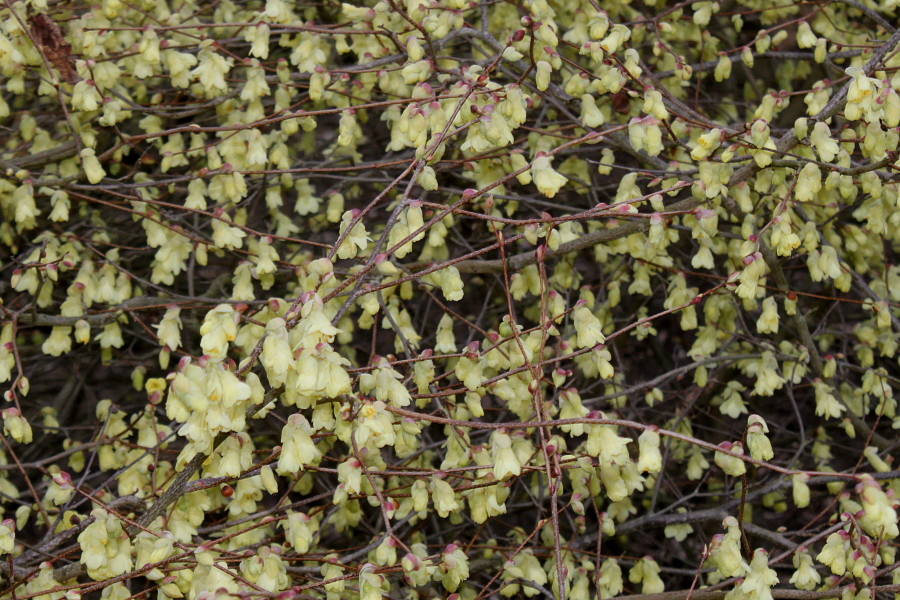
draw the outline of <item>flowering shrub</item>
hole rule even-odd
[[[580,600],[639,593],[643,599],[702,598],[867,600],[898,589],[895,441],[900,317],[900,33],[896,0],[800,3],[565,0],[291,2],[284,0],[6,1],[0,10],[0,126],[0,381],[4,392],[0,461],[0,599],[252,598],[323,599],[554,597]]]

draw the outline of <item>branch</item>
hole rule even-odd
[[[19,326],[73,326],[79,321],[83,320],[94,326],[104,325],[115,320],[121,312],[144,308],[161,307],[178,302],[195,302],[217,304],[236,304],[240,301],[202,296],[196,297],[173,295],[173,297],[159,296],[137,296],[124,301],[117,305],[107,308],[100,312],[79,316],[68,317],[57,315],[24,313],[19,315],[16,320]]]
[[[619,596],[616,600],[688,600],[722,600],[729,592],[725,590],[680,590],[654,594],[638,594]],[[855,584],[851,583],[844,586],[822,590],[805,590],[776,588],[771,590],[772,597],[779,600],[821,600],[841,597],[847,589],[855,589]],[[866,589],[876,592],[895,593],[900,591],[900,585],[896,584],[878,586],[867,586]]]
[[[547,250],[545,254],[545,260],[590,248],[596,245],[613,241],[632,234],[646,231],[649,227],[649,219],[644,219],[621,224],[616,227],[593,232],[571,241],[560,245],[557,250]],[[462,273],[492,273],[503,272],[503,262],[500,258],[494,260],[474,260],[464,261],[456,264],[457,269]],[[537,262],[535,251],[529,251],[512,256],[507,259],[507,268],[511,271],[515,271]],[[667,212],[688,212],[700,205],[700,201],[692,197],[674,203],[667,207]]]
[[[0,159],[0,169],[16,171],[38,166],[66,158],[74,154],[77,148],[74,141],[66,141],[50,149],[37,153],[11,159]]]

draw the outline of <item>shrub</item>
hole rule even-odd
[[[0,382],[5,386],[0,474],[0,598],[241,598],[596,597],[689,598],[763,600],[775,597],[869,599],[896,590],[897,475],[890,463],[900,419],[891,387],[898,382],[900,58],[895,2],[608,2],[580,0],[297,3],[280,0],[103,0],[94,5],[62,0],[7,1],[0,11],[0,120],[6,134],[0,162]]]

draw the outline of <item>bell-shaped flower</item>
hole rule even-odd
[[[741,554],[741,534],[737,519],[728,516],[723,522],[727,533],[714,536],[710,548],[709,555],[716,566],[719,574],[724,577],[739,577],[745,574],[749,567],[744,561]]]
[[[180,318],[180,308],[174,304],[169,306],[159,324],[155,325],[159,339],[160,345],[171,350],[177,350],[181,344],[180,335],[182,325]]]
[[[752,414],[748,417],[747,434],[747,444],[752,458],[759,460],[770,460],[774,455],[771,443],[766,436],[768,432],[768,427],[764,420],[760,415]]]
[[[468,558],[462,549],[456,544],[448,544],[441,556],[441,562],[438,564],[435,576],[440,579],[444,587],[451,592],[455,592],[461,583],[469,578],[469,569]]]
[[[519,476],[522,470],[522,466],[512,448],[512,440],[508,434],[500,430],[495,430],[491,438],[491,456],[494,464],[493,469],[493,473],[496,479],[501,481],[513,476]]]
[[[641,590],[643,594],[660,594],[664,589],[664,584],[659,576],[660,568],[657,562],[651,556],[645,556],[637,561],[629,572],[629,581],[636,584],[641,582],[642,586]]]
[[[385,410],[385,403],[378,401],[373,402],[366,402],[358,412],[355,429],[353,435],[358,444],[362,446],[368,445],[378,448],[395,445],[396,436],[391,418],[391,413]]]
[[[792,476],[792,497],[795,504],[798,508],[804,508],[810,505],[810,490],[808,485],[809,475],[805,473],[798,473],[793,475]]]
[[[793,565],[796,570],[792,576],[789,582],[798,589],[805,590],[814,590],[821,582],[821,577],[818,573],[815,568],[813,559],[804,546],[794,553],[792,560]]]
[[[342,330],[332,325],[329,318],[325,313],[323,300],[316,294],[310,294],[303,302],[300,313],[301,318],[291,335],[291,339],[300,343],[294,343],[294,347],[315,348],[317,344],[324,342],[329,344],[333,343],[334,339]]]
[[[0,554],[11,554],[15,545],[15,536],[16,530],[15,521],[12,519],[4,519],[0,524]]]
[[[311,542],[318,529],[318,522],[304,513],[290,511],[287,515],[287,519],[283,520],[281,524],[285,531],[285,537],[290,543],[293,550],[298,554],[304,554],[308,552],[310,547]]]
[[[458,510],[460,507],[453,489],[444,479],[432,478],[431,483],[431,494],[435,510],[440,517],[445,518],[452,512]]]
[[[240,316],[230,304],[220,304],[206,314],[204,321],[200,328],[201,342],[201,347],[206,355],[215,360],[220,360],[225,358],[228,348],[228,343],[234,340],[237,334],[237,326]]]
[[[358,218],[359,212],[353,210],[344,212],[341,219],[340,234],[344,237],[337,251],[337,257],[341,259],[349,259],[354,258],[366,249],[370,241],[367,230],[361,218],[354,225],[353,221]]]
[[[592,128],[598,127],[604,124],[606,119],[601,109],[597,106],[595,98],[589,94],[583,94],[581,97],[581,119],[585,126]]]
[[[794,196],[797,201],[802,202],[808,202],[813,200],[822,188],[821,172],[819,168],[815,163],[809,162],[799,172],[794,189]]]
[[[601,467],[608,465],[622,465],[629,460],[627,446],[632,440],[628,438],[618,436],[616,432],[616,426],[604,424],[592,424],[584,426],[587,432],[587,439],[585,443],[585,449],[589,455],[598,457]],[[591,418],[606,418],[606,414],[593,412],[586,415]]]
[[[24,444],[28,444],[32,442],[33,436],[31,427],[27,420],[22,416],[18,408],[14,407],[2,409],[3,427],[4,434],[9,436],[18,443]]]
[[[832,162],[840,151],[839,142],[832,137],[832,133],[827,123],[823,121],[820,121],[815,124],[809,137],[811,145],[813,146],[820,159],[825,162]]]
[[[242,381],[230,370],[226,368],[224,363],[208,362],[206,370],[205,388],[207,399],[214,405],[219,402],[223,408],[230,408],[249,399],[252,391],[248,384]]]
[[[602,332],[602,324],[599,318],[596,317],[587,306],[582,305],[575,308],[572,315],[573,319],[573,324],[577,335],[576,344],[579,348],[591,348],[597,345],[605,342],[605,337]]]
[[[771,588],[778,583],[778,578],[776,572],[772,569],[768,567],[768,554],[764,549],[758,548],[754,552],[748,571],[743,582],[740,587],[741,591],[745,594],[752,600],[772,600]]]
[[[746,471],[746,467],[743,460],[734,456],[720,452],[716,452],[714,459],[716,464],[728,475],[736,477],[743,475]],[[726,442],[719,443],[719,447],[734,454],[743,454],[743,445],[739,442]]]
[[[97,508],[92,511],[94,522],[87,526],[78,537],[78,542],[82,549],[80,561],[86,567],[88,575],[96,581],[107,579],[132,571],[132,549],[131,542],[120,521],[105,510]]]
[[[172,555],[174,547],[174,537],[172,533],[164,530],[158,536],[146,531],[139,532],[135,538],[136,555],[135,568],[141,569],[149,565],[157,565]],[[158,568],[154,568],[144,576],[153,581],[158,581],[164,578],[164,573]]]
[[[878,482],[868,475],[861,475],[861,481],[857,486],[857,490],[864,513],[859,518],[859,523],[866,532],[875,539],[888,540],[896,538],[899,534],[897,522],[897,514],[894,507],[895,501],[884,492]]]
[[[475,391],[481,386],[484,379],[483,373],[484,363],[484,359],[479,357],[473,353],[468,353],[469,355],[460,357],[456,366],[456,376],[468,390]]]
[[[91,148],[84,148],[79,155],[81,159],[82,168],[88,180],[92,185],[100,182],[104,178],[106,174],[96,156],[95,151]]]
[[[846,572],[847,560],[847,555],[850,548],[849,540],[851,536],[846,532],[842,530],[829,535],[822,550],[816,557],[817,561],[828,566],[834,575],[842,576]]]
[[[269,383],[273,387],[278,387],[284,383],[290,370],[294,364],[293,353],[290,345],[288,333],[284,319],[277,317],[268,321],[260,359],[266,371]]]
[[[652,429],[647,429],[640,435],[638,440],[640,453],[637,467],[640,472],[658,473],[662,467],[662,456],[660,450],[660,437],[658,432]]]
[[[544,196],[552,198],[567,183],[567,178],[553,169],[551,165],[552,157],[544,152],[538,152],[532,164],[530,173],[531,173],[532,180],[538,189]]]
[[[402,375],[394,370],[385,359],[381,358],[377,361],[380,366],[369,373],[363,374],[360,378],[360,390],[364,393],[372,393],[377,400],[399,407],[408,406],[411,402],[411,395],[402,382]]]
[[[698,161],[705,159],[714,153],[719,147],[722,141],[722,137],[723,133],[721,129],[716,128],[700,136],[697,140],[697,144],[691,152],[691,159]]]
[[[307,420],[302,414],[297,413],[290,416],[287,423],[282,430],[281,442],[282,446],[277,467],[277,472],[282,475],[297,474],[304,466],[317,463],[321,455],[311,436],[313,432],[312,428]]]
[[[371,563],[366,563],[361,569],[359,573],[359,600],[382,600],[384,597],[385,589],[387,582],[383,576],[375,573],[377,566]]]

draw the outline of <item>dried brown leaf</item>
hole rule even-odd
[[[78,79],[71,56],[71,45],[66,42],[58,25],[47,14],[37,14],[29,18],[32,33],[46,59],[56,68],[66,82],[75,83]]]

